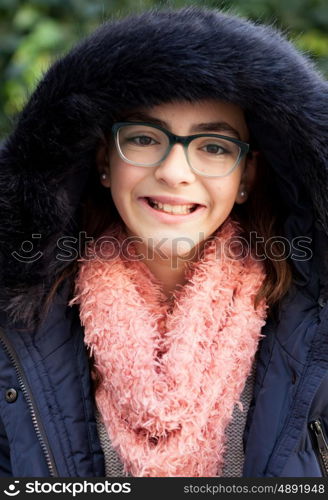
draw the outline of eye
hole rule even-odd
[[[215,155],[219,155],[227,153],[226,149],[219,145],[215,144],[208,144],[204,146],[203,147],[202,149],[207,153]]]
[[[137,145],[142,146],[147,146],[152,145],[157,143],[155,140],[148,136],[143,135],[141,136],[137,136],[129,138],[129,142],[131,142]]]

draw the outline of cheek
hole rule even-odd
[[[114,201],[117,206],[123,202],[130,199],[134,192],[147,174],[142,168],[126,164],[120,159],[114,157],[110,159],[110,177],[111,193]]]
[[[136,177],[135,168],[134,170],[133,166],[128,165],[115,155],[111,155],[109,158],[110,169],[109,171],[110,175],[111,187],[112,192],[114,191],[125,190],[129,190],[134,183],[134,177]]]
[[[211,200],[214,206],[217,205],[222,206],[223,202],[229,205],[233,205],[239,188],[240,176],[230,179],[229,177],[225,178],[219,179],[212,183],[208,190],[210,192]]]
[[[131,184],[133,184],[132,175],[131,177],[131,172],[128,172],[127,169],[123,166],[120,168],[111,168],[111,172],[110,176],[111,180],[111,189],[116,191],[120,190],[124,190],[125,191],[131,188]]]

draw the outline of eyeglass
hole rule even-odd
[[[178,143],[182,144],[188,164],[193,171],[200,175],[208,177],[223,177],[229,175],[237,166],[249,150],[249,144],[228,136],[218,134],[204,133],[186,136],[178,136],[158,125],[141,122],[119,122],[111,126],[117,150],[121,158],[130,165],[149,167],[157,166],[166,159],[174,145]]]

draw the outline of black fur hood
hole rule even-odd
[[[327,187],[328,129],[328,85],[313,64],[274,29],[214,10],[189,7],[181,9],[152,10],[117,21],[107,22],[58,61],[47,71],[21,114],[13,131],[5,141],[0,152],[0,180],[1,200],[0,247],[1,271],[0,309],[9,313],[11,320],[30,324],[37,316],[43,301],[55,279],[68,263],[58,258],[57,240],[64,235],[76,235],[79,229],[79,204],[95,162],[95,152],[101,135],[109,131],[115,115],[124,109],[139,105],[151,105],[177,98],[193,100],[208,97],[230,101],[241,106],[245,111],[250,131],[274,172],[277,195],[286,206],[285,232],[287,237],[310,234],[320,225],[323,235],[328,233]],[[299,267],[305,283],[309,277],[306,263]]]

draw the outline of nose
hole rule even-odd
[[[164,182],[170,186],[174,186],[183,183],[191,183],[195,181],[195,173],[191,169],[188,163],[182,144],[175,144],[170,151],[169,155],[161,163],[155,170],[155,175],[156,179],[160,182]]]

